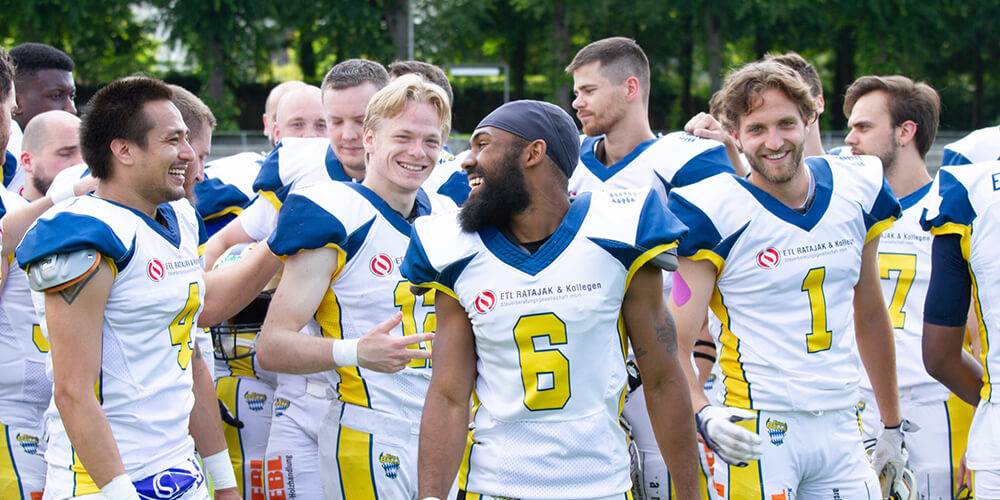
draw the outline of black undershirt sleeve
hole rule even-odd
[[[971,299],[971,278],[968,264],[962,254],[961,245],[961,236],[952,234],[934,236],[932,246],[932,264],[930,281],[924,306],[924,322],[944,326],[962,326],[967,323],[969,306]]]

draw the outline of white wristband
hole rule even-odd
[[[344,340],[335,340],[332,348],[333,360],[340,367],[358,366],[358,343],[360,339],[346,339]]]
[[[215,490],[234,488],[238,486],[229,454],[228,449],[225,449],[213,455],[206,457],[202,457],[202,466],[204,470],[211,479]]]
[[[59,182],[50,187],[46,193],[53,203],[53,204],[57,204],[65,200],[70,199],[76,196],[74,186],[75,182]]]
[[[108,500],[138,500],[138,494],[134,485],[127,474],[122,474],[112,479],[111,481],[100,488],[101,494]]]

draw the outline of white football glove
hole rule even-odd
[[[735,422],[756,419],[756,414],[751,411],[722,406],[707,405],[696,413],[699,432],[707,445],[721,459],[728,464],[743,467],[748,465],[749,461],[758,460],[762,454],[761,439],[759,435],[745,428],[735,424]]]
[[[894,488],[898,491],[902,490],[903,475],[902,471],[906,464],[909,455],[903,448],[902,423],[896,426],[884,428],[878,437],[872,455],[872,465],[878,475],[883,475],[886,479],[897,483]]]

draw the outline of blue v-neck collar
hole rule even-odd
[[[831,201],[833,188],[832,170],[827,160],[821,157],[810,157],[805,159],[804,168],[809,168],[815,182],[814,200],[804,214],[789,207],[763,190],[755,186],[745,179],[736,177],[738,183],[751,193],[765,209],[783,221],[796,226],[806,231],[811,231],[824,215]]]
[[[181,234],[179,226],[178,219],[173,207],[168,203],[163,203],[157,206],[157,213],[164,223],[161,223],[142,212],[131,207],[109,200],[102,198],[98,198],[91,193],[88,195],[124,209],[131,211],[151,228],[176,248],[180,248],[181,238]]]
[[[491,253],[504,263],[527,274],[534,276],[546,268],[560,256],[577,234],[589,210],[590,192],[577,195],[571,202],[571,206],[556,230],[534,254],[529,254],[507,238],[496,226],[491,226],[481,229],[478,233],[484,244]]]
[[[391,208],[385,201],[369,188],[360,183],[347,182],[345,185],[353,189],[366,198],[395,229],[404,235],[408,237],[411,231],[411,225],[407,222],[405,218]],[[430,214],[431,210],[431,206],[429,197],[421,188],[417,192],[416,198],[417,212],[418,217]]]
[[[583,141],[581,147],[581,162],[592,174],[603,182],[605,182],[626,167],[649,147],[659,139],[658,137],[645,141],[637,145],[630,153],[620,160],[612,165],[606,166],[597,158],[595,150],[597,145],[600,141],[605,139],[604,135],[594,137],[586,137]]]

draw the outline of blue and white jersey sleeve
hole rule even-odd
[[[931,195],[936,196],[936,202],[931,205],[921,218],[921,227],[935,235],[954,234],[964,237],[968,236],[973,222],[978,215],[970,197],[968,168],[956,168],[942,167],[938,172],[931,189]],[[1000,181],[994,173],[990,179],[993,189],[1000,187]],[[999,162],[990,162],[995,165]]]
[[[293,191],[287,198],[278,216],[277,226],[268,240],[269,247],[274,254],[283,258],[302,251],[328,247],[336,248],[344,253],[345,260],[349,261],[366,237],[372,226],[375,216],[374,210],[356,191],[345,184],[329,180]]]
[[[720,173],[735,173],[723,143],[717,141],[698,137],[683,131],[678,131],[663,136],[650,148],[651,152],[662,150],[662,154],[656,155],[663,160],[653,164],[653,171],[668,193],[672,188],[689,185]]]
[[[880,160],[873,156],[863,155],[861,156],[827,156],[806,158],[806,162],[828,162],[834,177],[834,182],[839,188],[840,195],[854,198],[861,206],[864,216],[864,221],[866,232],[866,243],[879,235],[902,215],[902,209],[884,176]]]
[[[677,251],[678,255],[695,259],[700,253],[711,252],[724,259],[728,256],[728,251],[723,245],[723,237],[710,216],[697,205],[714,187],[725,183],[724,175],[718,178],[713,178],[686,188],[672,190],[668,196],[667,208],[675,216],[689,229],[688,235],[679,245]]]
[[[204,180],[194,186],[197,201],[197,209],[200,217],[204,220],[209,221],[229,215],[235,216],[248,206],[254,195],[253,184],[264,158],[258,153],[246,152],[214,160],[206,165]]]
[[[942,159],[942,166],[950,166],[1000,160],[1000,127],[993,126],[974,131],[965,137],[955,142],[945,146]]]
[[[116,224],[114,228],[107,223],[104,217],[95,216],[91,213],[80,213],[80,209],[94,204],[97,211],[102,208],[95,198],[89,196],[75,198],[59,204],[45,213],[29,228],[15,253],[20,267],[27,270],[30,265],[50,255],[94,248],[104,256],[112,260],[118,269],[125,268],[133,252],[135,238],[134,229],[125,224]]]
[[[278,209],[291,189],[297,186],[303,186],[327,180],[347,181],[351,179],[345,174],[339,161],[333,153],[328,138],[286,138],[281,141],[262,163],[259,173],[253,184],[253,190],[269,201]]]

